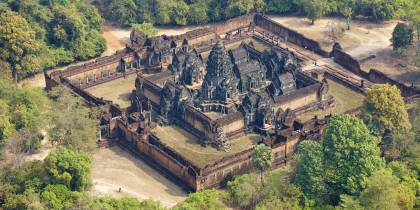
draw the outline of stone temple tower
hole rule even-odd
[[[207,71],[203,83],[201,91],[201,95],[202,99],[209,101],[226,101],[231,98],[234,98],[238,93],[238,89],[239,79],[234,75],[233,66],[226,50],[222,43],[219,40],[213,47],[210,53],[207,63],[206,69]]]

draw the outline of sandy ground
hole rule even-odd
[[[383,24],[375,24],[368,22],[353,21],[351,24],[351,30],[345,30],[344,34],[338,40],[346,52],[347,52],[356,57],[375,52],[390,46],[390,39],[393,29],[397,22],[393,21],[386,22]],[[329,25],[334,25],[340,28],[346,29],[346,24],[344,19],[340,18],[323,18],[315,22],[315,24],[311,25],[308,19],[301,17],[284,17],[270,16],[273,20],[301,33],[321,43],[324,48],[328,51],[332,49],[332,40],[328,38],[327,34],[329,30]]]
[[[391,41],[392,33],[397,21],[388,21],[381,24],[377,24],[368,22],[353,21],[351,25],[351,31],[345,31],[343,36],[338,40],[345,51],[354,57],[360,60],[372,55],[377,57],[363,62],[361,66],[363,70],[368,71],[373,68],[385,73],[395,79],[404,82],[409,85],[413,84],[420,85],[420,67],[415,65],[412,61],[408,61],[406,57],[396,55],[392,48]],[[346,28],[345,19],[333,18],[326,18],[316,21],[315,25],[311,25],[308,19],[301,17],[280,17],[272,16],[271,18],[278,22],[311,38],[319,42],[325,50],[330,51],[332,47],[332,42],[327,37],[328,25],[334,24],[339,27]]]
[[[141,200],[146,199],[152,199],[160,201],[165,206],[170,207],[184,200],[186,196],[186,192],[181,188],[163,176],[157,171],[141,160],[136,158],[127,152],[116,146],[109,148],[101,148],[94,152],[93,156],[92,181],[93,185],[90,191],[93,195],[101,196],[106,195],[110,195],[118,197],[125,196],[135,197]],[[119,188],[122,189],[121,193],[118,192]]]

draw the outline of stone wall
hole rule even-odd
[[[266,30],[271,32],[280,37],[281,37],[288,42],[295,44],[299,46],[315,52],[324,57],[329,57],[330,52],[327,52],[320,47],[319,43],[312,39],[308,38],[303,35],[276,22],[263,15],[259,14],[255,14],[254,17],[254,21],[256,25]]]
[[[335,48],[332,54],[334,57],[334,61],[339,64],[348,69],[357,75],[374,83],[387,83],[392,85],[396,85],[400,89],[402,96],[406,97],[415,95],[420,93],[420,87],[415,87],[402,83],[391,78],[387,75],[380,71],[375,69],[371,69],[367,71],[362,70],[360,66],[360,62],[347,53],[343,51]]]
[[[210,30],[214,31],[217,35],[221,35],[238,29],[239,28],[241,28],[249,26],[254,20],[254,14],[249,14],[251,15],[245,15],[230,19],[220,23],[215,24],[210,27]]]

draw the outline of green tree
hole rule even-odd
[[[369,134],[368,128],[364,125],[362,121],[355,117],[347,115],[334,115],[329,123],[324,130],[323,150],[325,181],[328,186],[328,190],[332,203],[338,203],[340,194],[357,195],[365,186],[365,180],[375,171],[381,169],[384,165],[383,159],[380,156],[380,151],[378,146],[379,140],[375,137]]]
[[[87,188],[90,183],[90,171],[91,167],[90,163],[90,159],[87,153],[82,152],[78,152],[62,147],[58,148],[58,149],[51,151],[49,155],[45,158],[45,166],[50,176],[53,183],[62,184],[68,187],[69,189],[77,191],[81,191]]]
[[[266,0],[266,11],[270,13],[274,13],[279,14],[286,13],[294,11],[296,6],[294,2],[294,0]]]
[[[361,204],[365,209],[380,210],[389,210],[400,209],[398,204],[399,200],[399,194],[398,190],[402,187],[399,185],[398,178],[392,175],[391,171],[383,169],[372,174],[373,175],[366,180],[366,188],[361,194],[359,199]]]
[[[151,37],[158,35],[158,29],[157,29],[152,25],[154,24],[148,23],[143,23],[141,24],[132,24],[132,29],[136,29],[144,33],[146,36]]]
[[[187,4],[182,0],[176,0],[173,2],[168,4],[169,8],[169,13],[172,24],[179,25],[187,25],[187,17],[189,10],[189,5]]]
[[[399,90],[396,86],[392,86],[388,84],[376,84],[368,91],[366,99],[364,101],[361,117],[368,126],[371,132],[382,140],[382,147],[385,157],[398,157],[404,148],[401,146],[405,145],[399,140],[406,140],[407,135],[409,135],[411,127],[409,120],[407,111]],[[394,155],[395,153],[399,154]]]
[[[208,10],[208,6],[205,1],[206,0],[200,0],[190,5],[189,10],[187,17],[189,25],[190,24],[202,24],[208,22],[208,14],[207,16]]]
[[[124,26],[128,26],[133,23],[136,23],[136,14],[137,6],[133,0],[111,0],[108,7],[107,8],[108,10],[106,14],[107,14],[110,19],[116,21],[122,25]]]
[[[236,177],[232,180],[228,182],[227,187],[229,194],[229,201],[236,206],[241,208],[245,208],[249,207],[254,208],[256,204],[259,199],[261,188],[261,184],[255,174],[244,174]]]
[[[344,194],[340,196],[340,204],[337,209],[342,210],[363,210],[362,205],[361,207],[360,202],[357,197],[351,196]]]
[[[11,68],[15,83],[17,86],[18,79],[18,75],[23,72],[32,71],[39,67],[39,61],[35,58],[39,50],[39,47],[35,39],[35,33],[30,27],[26,20],[18,14],[14,12],[8,10],[1,13],[0,18],[0,25],[2,26],[0,29],[0,59],[9,63]]]
[[[260,172],[261,180],[262,185],[264,185],[264,172],[271,167],[272,161],[272,152],[270,147],[263,144],[260,144],[255,147],[251,157],[251,161],[255,169],[256,169]]]
[[[277,169],[272,171],[268,174],[267,183],[260,191],[259,201],[255,209],[267,210],[271,209],[275,210],[280,209],[300,209],[300,205],[302,194],[298,187],[290,183],[288,179],[290,175],[287,171]]]
[[[188,196],[185,201],[176,205],[173,209],[176,210],[215,210],[224,209],[226,208],[222,201],[220,200],[221,194],[221,193],[213,189],[208,189],[210,190],[205,190],[190,194]]]
[[[44,202],[49,209],[55,209],[59,210],[64,209],[71,209],[79,198],[80,197],[80,193],[78,192],[74,192],[70,190],[65,186],[60,184],[55,184],[57,185],[49,185],[45,188],[41,194],[42,201]]]
[[[302,191],[307,198],[311,200],[317,201],[317,203],[322,203],[324,202],[327,189],[324,178],[325,174],[323,163],[323,158],[322,145],[317,142],[308,140],[300,143],[298,147],[296,159],[297,159],[296,167],[295,172],[294,182]]]
[[[337,2],[337,6],[339,13],[345,17],[346,18],[347,30],[350,30],[350,26],[353,13],[354,13],[354,9],[356,4],[355,0],[338,0]]]
[[[412,43],[413,39],[413,32],[412,28],[408,25],[400,22],[396,25],[392,34],[392,41],[393,49],[395,50],[406,47]]]
[[[314,24],[316,20],[320,19],[320,18],[328,12],[329,6],[327,1],[325,0],[296,0],[296,4],[301,5],[301,6],[309,19],[310,19],[312,24]]]
[[[50,115],[51,122],[47,133],[50,141],[55,144],[67,146],[77,150],[89,151],[96,146],[96,141],[98,134],[98,128],[99,128],[97,116],[94,115],[92,111],[83,106],[81,101],[63,88],[56,88],[49,92],[50,97],[55,98],[55,103],[53,103]]]

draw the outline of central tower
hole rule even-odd
[[[208,58],[206,70],[207,70],[202,86],[201,96],[204,100],[217,101],[225,101],[236,96],[238,92],[238,87],[239,81],[237,77],[235,77],[233,70],[233,66],[226,50],[222,43],[219,40],[213,47]]]

